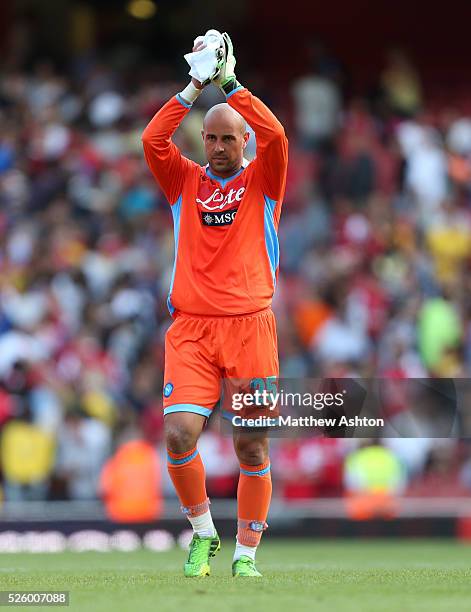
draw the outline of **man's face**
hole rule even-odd
[[[250,134],[245,131],[245,124],[235,115],[230,110],[224,109],[210,114],[205,119],[202,133],[207,159],[212,172],[223,178],[228,177],[235,173],[241,168],[243,159],[243,152]]]

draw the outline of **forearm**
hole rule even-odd
[[[219,87],[225,95],[228,104],[240,113],[255,132],[257,140],[257,157],[261,158],[267,155],[269,148],[270,152],[263,163],[270,163],[274,158],[278,158],[281,163],[287,164],[287,140],[282,125],[266,105],[238,82],[235,73],[236,60],[234,55],[232,41],[227,33],[222,34],[225,52],[225,61],[221,67],[219,76],[212,82]]]
[[[171,204],[175,201],[181,191],[183,178],[190,161],[183,157],[178,148],[172,141],[172,136],[192,106],[186,102],[177,94],[168,101],[156,114],[143,132],[142,139],[145,157],[149,167]]]
[[[173,135],[188,112],[191,105],[178,98],[181,94],[177,94],[164,104],[154,116],[149,123],[142,134],[142,139],[143,143],[153,147],[164,148],[169,146]]]
[[[261,100],[244,88],[234,90],[233,95],[229,95],[227,100],[230,105],[241,114],[254,131],[257,143],[256,162],[260,172],[264,194],[277,201],[283,197],[287,169],[288,157],[288,142],[282,124]]]
[[[254,131],[257,139],[257,152],[260,153],[263,148],[269,143],[275,141],[283,142],[286,138],[283,126],[277,118],[265,104],[248,90],[238,83],[237,85],[227,96],[227,103],[241,114]]]
[[[179,95],[187,104],[192,105],[197,98],[200,94],[203,88],[203,84],[194,78],[192,78],[190,82],[185,89],[181,91]]]

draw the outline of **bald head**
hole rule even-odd
[[[244,150],[249,137],[245,120],[240,114],[227,103],[220,103],[209,109],[204,119],[202,134],[204,141],[206,155],[211,169],[214,174],[223,178],[227,178],[239,171],[242,166]]]
[[[205,115],[203,122],[203,130],[207,131],[215,125],[219,127],[224,126],[231,126],[233,129],[238,130],[244,135],[247,130],[246,121],[240,114],[227,103],[219,103],[210,108]]]

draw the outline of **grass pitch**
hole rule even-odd
[[[317,611],[352,612],[423,612],[471,611],[471,547],[451,541],[398,540],[392,541],[349,541],[303,540],[271,541],[267,537],[258,554],[257,565],[264,575],[263,579],[233,579],[230,574],[233,542],[224,541],[221,551],[213,561],[211,578],[185,579],[181,574],[186,552],[176,549],[162,554],[144,550],[128,553],[0,554],[0,590],[70,590],[70,609],[91,612],[177,612],[181,610],[228,612],[246,610],[277,612]]]

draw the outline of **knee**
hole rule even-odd
[[[235,443],[235,449],[240,463],[248,465],[260,465],[264,463],[268,460],[268,440],[237,440]]]
[[[167,449],[175,453],[184,453],[194,448],[197,442],[197,437],[194,432],[184,424],[174,423],[165,423],[165,433]]]

